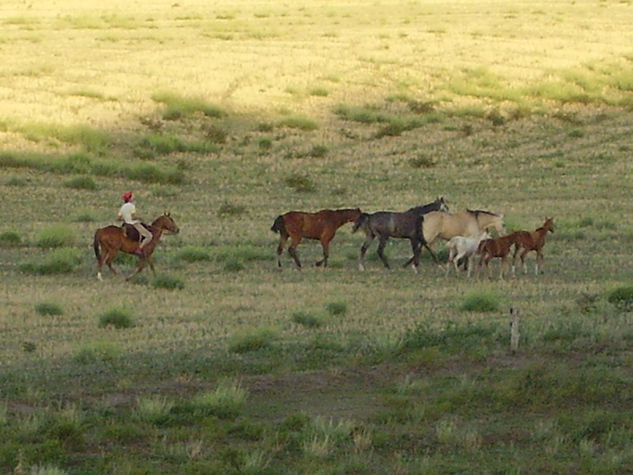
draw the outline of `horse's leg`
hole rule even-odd
[[[390,267],[383,253],[383,251],[386,245],[388,238],[381,235],[379,237],[379,243],[377,252],[384,265],[388,270]]]
[[[453,263],[454,263],[455,253],[456,252],[454,248],[450,246],[449,250],[449,254],[447,263],[445,276],[448,277],[450,272],[450,268]],[[457,266],[455,265],[456,273],[457,271]]]
[[[131,279],[140,272],[142,271],[145,266],[147,262],[145,258],[139,258],[139,262],[136,268],[133,272],[133,273],[126,277],[126,281],[128,281]]]
[[[518,243],[515,243],[514,254],[513,252],[512,263],[512,275],[514,276],[516,275],[515,270],[515,264],[517,255],[520,249],[520,247]]]
[[[367,250],[373,241],[373,240],[375,236],[374,234],[370,232],[371,233],[367,233],[366,238],[361,248],[359,263],[359,270],[363,271],[365,270],[364,261],[364,257]]]
[[[299,244],[301,241],[301,237],[299,236],[291,236],[291,243],[288,249],[289,254],[291,255],[295,262],[298,269],[301,270],[302,267],[298,257],[296,249]]]
[[[410,241],[413,253],[413,258],[412,256],[413,262],[413,269],[416,274],[418,273],[418,269],[417,268],[419,265],[419,258],[421,251],[421,247],[418,243],[417,240],[412,238]]]
[[[288,236],[281,233],[280,238],[280,240],[276,250],[278,267],[280,268],[282,267],[281,260],[281,256],[283,252]]]
[[[507,265],[507,254],[501,257],[500,272],[500,280],[504,280],[504,272],[505,268]]]
[[[327,267],[327,262],[329,255],[329,244],[334,237],[334,233],[326,233],[321,239],[321,243],[323,251],[323,259],[316,262],[316,266],[320,266]]]
[[[526,255],[530,252],[529,249],[525,249],[521,252],[520,257],[523,269],[523,273],[526,274],[528,273],[527,266],[526,262],[525,261]]]
[[[154,266],[153,261],[150,255],[149,254],[146,258],[147,262],[149,265],[154,277],[156,277],[156,274]]]
[[[541,249],[537,249],[536,252],[537,253],[535,267],[535,275],[539,276],[539,270],[543,271],[542,270],[543,254]]]

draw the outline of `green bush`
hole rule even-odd
[[[121,309],[112,309],[107,311],[99,316],[99,327],[106,327],[111,326],[118,329],[129,328],[133,326],[133,319],[131,315],[126,311]]]
[[[58,224],[49,227],[40,232],[36,241],[38,246],[44,248],[55,248],[73,246],[76,241],[76,236],[73,228],[64,224]]]
[[[245,353],[270,347],[277,334],[271,329],[267,327],[262,327],[257,329],[235,335],[230,339],[228,348],[230,352],[239,353]]]
[[[308,327],[314,328],[322,326],[324,324],[323,320],[318,317],[308,313],[301,312],[297,312],[292,315],[292,320],[296,323]]]
[[[77,265],[81,264],[81,252],[75,249],[64,248],[57,249],[51,252],[42,259],[37,261],[33,261],[20,265],[20,270],[29,273],[43,275],[64,274],[73,272]]]
[[[93,179],[89,176],[83,176],[79,177],[76,177],[64,183],[64,186],[70,188],[74,189],[89,190],[94,190],[97,188],[96,184]]]
[[[159,275],[153,280],[151,284],[153,288],[157,288],[173,290],[177,289],[179,290],[184,288],[184,282],[179,278],[166,275]]]
[[[85,344],[75,351],[73,355],[73,360],[78,363],[83,364],[88,364],[112,362],[118,359],[122,355],[123,351],[120,347],[113,343],[109,342],[94,342],[96,343]]]
[[[287,177],[283,180],[286,185],[295,191],[304,193],[307,192],[314,192],[316,189],[316,185],[308,176],[300,174],[294,174]]]
[[[312,131],[318,129],[318,126],[316,122],[304,116],[296,115],[298,116],[291,116],[284,119],[280,122],[280,125],[291,128],[296,128],[305,131]]]
[[[235,418],[240,414],[245,403],[247,395],[246,391],[242,388],[238,382],[231,380],[222,380],[219,384],[215,391],[202,393],[195,396],[191,401],[191,406],[196,414],[204,416],[213,415],[224,419]]]
[[[246,207],[241,205],[232,204],[227,201],[223,202],[218,211],[218,216],[238,216],[244,214],[246,211]]]
[[[347,311],[347,304],[344,302],[331,302],[326,305],[326,309],[330,315],[341,315],[346,313]]]
[[[21,239],[19,234],[15,232],[9,231],[4,232],[0,233],[0,247],[18,247],[21,243]]]
[[[206,250],[199,248],[190,246],[182,249],[177,255],[177,259],[190,263],[194,262],[205,261],[209,261],[211,258],[210,254]]]
[[[461,310],[477,312],[493,312],[498,311],[500,305],[498,296],[494,294],[485,292],[473,291],[466,296],[460,308]]]
[[[63,310],[59,304],[51,302],[40,302],[35,305],[35,309],[37,313],[43,316],[49,315],[52,316],[57,315],[61,315],[64,313]]]
[[[610,292],[608,296],[608,301],[615,306],[620,309],[629,311],[633,309],[633,286],[623,286],[615,289]]]

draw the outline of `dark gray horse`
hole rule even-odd
[[[443,211],[448,212],[448,207],[443,198],[437,198],[434,202],[421,206],[415,207],[403,212],[390,212],[382,211],[371,214],[362,213],[353,225],[352,233],[361,228],[366,233],[366,238],[361,248],[359,269],[364,271],[364,255],[376,236],[379,240],[377,252],[385,267],[390,267],[383,253],[386,244],[389,238],[405,238],[410,240],[413,256],[405,265],[413,262],[413,268],[416,273],[422,246],[426,246],[430,250],[423,237],[422,226],[424,214],[433,211]],[[437,260],[436,256],[431,252],[432,256]]]

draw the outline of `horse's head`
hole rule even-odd
[[[549,232],[554,233],[554,222],[553,218],[546,217],[545,220],[545,221],[542,227],[545,231],[546,233]]]
[[[175,234],[179,233],[179,228],[171,216],[169,212],[165,212],[153,222],[152,221],[152,226],[160,229],[169,231]]]
[[[352,233],[354,233],[366,222],[369,217],[369,215],[370,214],[361,212],[358,216],[353,225],[352,229]]]
[[[449,208],[447,203],[443,197],[439,197],[434,201],[437,205],[437,210],[443,212],[449,212]]]

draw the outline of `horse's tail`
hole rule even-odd
[[[283,215],[279,215],[274,221],[274,222],[270,229],[274,232],[278,232],[278,233],[282,234],[286,233],[285,225]]]
[[[100,260],[100,243],[99,245],[100,230],[96,230],[93,242],[93,247],[95,254],[97,260]]]
[[[424,237],[423,230],[424,215],[420,214],[416,219],[415,227],[416,237],[417,240],[420,246],[425,246],[427,243]]]
[[[362,212],[359,216],[355,221],[352,228],[352,233],[355,233],[359,228],[367,223],[370,214]]]

